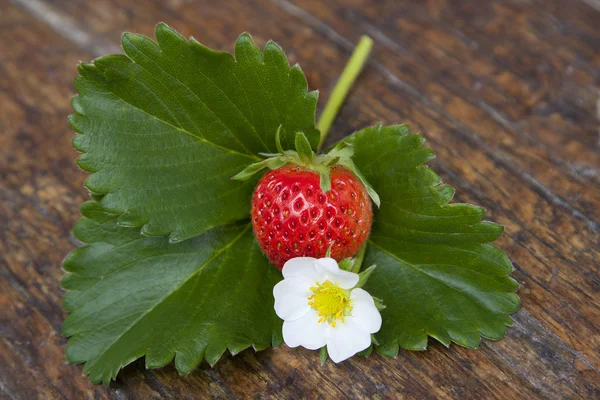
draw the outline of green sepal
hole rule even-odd
[[[376,297],[372,296],[373,299],[376,307],[379,311],[381,311],[386,308],[386,305],[382,302],[384,301]]]
[[[277,127],[275,138],[277,151],[281,154],[284,154],[285,152],[281,144],[281,133],[282,125],[279,125],[278,129]]]
[[[351,143],[341,142],[333,148],[332,149],[328,154],[333,157],[342,158],[350,158],[354,155],[354,151],[353,147]]]
[[[298,165],[318,173],[320,178],[320,187],[322,191],[326,193],[331,190],[331,167],[338,165],[345,167],[352,172],[355,176],[365,187],[370,197],[378,208],[380,205],[380,198],[373,188],[352,160],[354,151],[352,143],[342,141],[335,146],[326,154],[316,156],[306,135],[301,131],[296,131],[294,143],[296,150],[284,150],[281,141],[281,137],[282,125],[277,128],[275,135],[276,148],[280,153],[261,152],[257,154],[268,159],[251,164],[231,179],[238,180],[246,180],[267,167],[273,170],[281,167],[287,164],[293,164]]]
[[[331,189],[331,176],[330,172],[331,172],[329,167],[322,165],[318,165],[313,169],[319,174],[320,178],[320,186],[321,190],[325,193],[329,192]]]
[[[367,348],[357,353],[358,356],[366,358],[370,356],[372,354],[373,348],[373,344],[370,344]]]
[[[312,162],[314,157],[314,153],[307,138],[306,137],[303,132],[297,132],[295,138],[295,144],[296,150],[301,160],[308,164]]]
[[[274,159],[266,159],[259,162],[248,165],[245,169],[240,172],[232,177],[230,179],[241,181],[245,181],[249,179],[257,173],[265,168],[269,167],[269,165]]]
[[[278,157],[282,155],[279,153],[265,153],[261,152],[257,154],[261,156],[262,157],[269,158]]]
[[[370,197],[377,207],[379,208],[381,204],[380,197],[353,162],[351,158],[339,158],[338,164],[343,166],[350,170],[365,187]]]
[[[331,252],[332,248],[335,243],[335,241],[331,243],[328,248],[327,248],[325,257],[327,258],[331,258]]]
[[[287,159],[279,157],[275,157],[277,158],[272,158],[267,160],[267,165],[269,169],[274,170],[278,169],[289,163]]]
[[[324,366],[326,362],[328,357],[327,348],[328,347],[324,346],[320,348],[320,362],[321,366]]]
[[[347,257],[349,258],[344,259],[338,263],[340,269],[351,272],[354,265],[354,259],[351,257]]]
[[[373,265],[368,268],[362,272],[358,274],[359,276],[359,280],[355,287],[356,288],[362,288],[366,283],[371,275],[374,271],[377,265]]]
[[[376,345],[377,347],[380,343],[377,340],[375,335],[373,334],[371,334],[371,338],[372,344]]]

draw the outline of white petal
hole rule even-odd
[[[303,316],[309,311],[308,298],[310,295],[310,290],[311,282],[302,277],[298,277],[283,280],[276,284],[273,290],[275,301],[274,307],[277,315],[284,320],[294,320]]]
[[[322,258],[315,261],[315,268],[317,272],[331,282],[338,285],[344,289],[351,289],[358,283],[359,279],[358,274],[343,270],[340,269],[338,264],[333,258]]]
[[[315,261],[318,266],[317,268],[321,267],[322,268],[326,271],[335,273],[335,272],[340,270],[339,266],[336,260],[332,258],[328,257],[324,257],[319,259]]]
[[[362,324],[369,333],[375,333],[381,328],[382,320],[380,312],[376,307],[372,296],[364,290],[360,288],[357,288],[352,291],[350,296],[352,308],[351,315],[358,323]]]
[[[311,350],[315,350],[324,346],[327,342],[327,332],[329,328],[329,323],[318,323],[319,318],[317,312],[312,308],[302,317],[292,321],[284,321],[282,330],[284,342],[291,348],[301,346]]]
[[[370,335],[359,322],[355,321],[353,317],[350,316],[345,318],[345,323],[338,323],[336,327],[330,329],[329,335],[327,341],[327,350],[330,358],[336,363],[343,361],[359,352],[368,348],[371,343],[371,339]]]
[[[311,280],[313,284],[323,278],[316,272],[314,264],[316,260],[315,258],[307,257],[297,257],[289,260],[284,264],[282,271],[284,278],[289,278],[301,276]]]
[[[281,281],[276,284],[273,290],[273,294],[275,298],[276,298],[287,292],[292,291],[300,293],[306,293],[308,298],[310,291],[310,287],[314,285],[314,282],[302,276],[298,276],[296,277],[288,278]]]

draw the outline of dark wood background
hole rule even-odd
[[[459,399],[600,398],[600,99],[600,0],[540,0],[286,1],[219,1],[69,0],[0,0],[0,397],[21,399],[148,398],[454,398]],[[360,35],[367,32],[376,42],[372,59],[358,81],[332,130],[332,139],[373,123],[409,123],[422,132],[438,157],[431,164],[444,180],[457,188],[456,201],[476,203],[488,209],[487,218],[505,225],[507,231],[498,242],[514,262],[522,305],[506,338],[497,342],[485,340],[477,351],[453,345],[449,350],[433,341],[428,352],[401,351],[396,361],[378,356],[318,367],[318,353],[283,347],[258,353],[246,351],[236,357],[226,356],[212,369],[204,364],[188,376],[179,377],[172,366],[145,372],[141,360],[124,369],[110,388],[90,384],[81,367],[64,363],[65,340],[58,332],[64,317],[60,304],[63,293],[58,284],[63,257],[78,244],[69,233],[78,216],[78,205],[88,197],[82,185],[86,175],[75,166],[76,153],[69,144],[73,135],[67,123],[77,62],[119,50],[119,36],[124,30],[152,35],[158,21],[164,21],[187,36],[191,35],[210,47],[230,51],[240,31],[249,31],[261,46],[271,37],[283,46],[292,62],[300,62],[312,88],[321,89],[321,108]]]

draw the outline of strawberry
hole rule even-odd
[[[277,130],[276,143],[279,153],[260,154],[267,159],[250,165],[232,178],[238,180],[246,180],[265,168],[272,169],[258,182],[252,197],[251,215],[254,234],[262,250],[276,267],[281,270],[285,262],[291,258],[304,256],[317,258],[324,257],[330,249],[331,257],[339,261],[356,255],[369,235],[373,216],[371,200],[379,207],[379,198],[352,161],[353,151],[351,144],[343,140],[327,154],[315,155],[305,135],[301,132],[296,133],[295,140],[296,151],[282,149]]]
[[[337,165],[331,168],[331,189],[325,194],[320,187],[320,175],[312,170],[299,166],[286,166],[268,173],[259,181],[253,195],[251,214],[254,233],[261,248],[271,262],[280,270],[289,258],[304,256],[317,258],[324,257],[331,244],[331,257],[339,261],[356,254],[369,235],[373,216],[371,201],[364,185],[346,168]]]

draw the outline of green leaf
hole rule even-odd
[[[519,308],[519,299],[514,292],[519,285],[507,275],[512,271],[512,265],[504,253],[490,243],[498,238],[504,230],[502,226],[481,220],[484,212],[482,208],[465,204],[448,204],[455,192],[451,187],[441,184],[438,176],[424,164],[434,156],[431,150],[421,147],[424,138],[416,134],[412,134],[407,126],[369,127],[345,139],[353,144],[355,164],[373,186],[381,198],[381,208],[376,211],[364,263],[378,265],[364,288],[374,296],[384,300],[386,307],[382,312],[383,324],[376,337],[379,342],[377,349],[382,355],[395,356],[399,347],[412,350],[426,349],[429,335],[447,346],[453,341],[467,347],[474,348],[478,346],[481,336],[492,339],[499,339],[505,335],[507,325],[513,324],[509,315]]]
[[[227,349],[233,354],[251,346],[258,350],[282,343],[281,322],[274,312],[272,289],[282,275],[272,267],[257,246],[248,223],[215,228],[187,241],[171,245],[166,238],[140,236],[139,229],[117,226],[117,215],[107,214],[95,201],[82,205],[83,218],[77,223],[74,232],[78,239],[88,244],[72,252],[63,263],[67,273],[60,283],[68,291],[64,298],[63,308],[70,313],[62,328],[64,334],[70,337],[65,354],[70,363],[85,363],[84,372],[95,382],[109,383],[122,367],[145,355],[147,368],[161,367],[175,359],[175,366],[182,375],[189,372],[204,359],[213,366]]]
[[[313,125],[318,92],[307,92],[306,78],[298,66],[290,67],[282,50],[272,42],[268,42],[262,53],[248,34],[240,35],[235,46],[235,55],[211,50],[193,39],[186,40],[164,24],[159,24],[156,30],[157,44],[144,36],[127,33],[121,38],[125,55],[108,55],[80,65],[75,85],[79,95],[73,99],[74,114],[69,117],[73,129],[80,134],[73,139],[73,146],[82,153],[78,161],[81,168],[93,173],[85,184],[92,192],[105,195],[100,201],[104,208],[121,215],[118,220],[119,225],[141,227],[143,235],[153,236],[170,235],[171,242],[178,242],[200,234],[214,227],[234,222],[249,216],[248,200],[256,181],[250,180],[243,184],[229,179],[249,164],[260,160],[255,154],[277,152],[275,133],[281,127],[281,143],[289,149],[294,145],[296,131],[303,131],[314,149],[318,145],[319,133]]]

